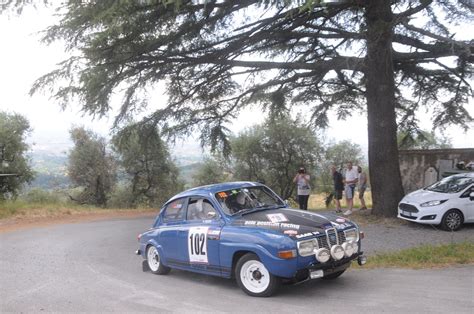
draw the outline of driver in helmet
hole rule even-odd
[[[244,209],[250,208],[249,207],[249,203],[248,205],[246,194],[241,189],[238,193],[233,195],[228,199],[229,201],[230,208],[233,213],[236,213]]]

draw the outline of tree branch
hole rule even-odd
[[[184,61],[187,62],[191,62],[197,64],[216,64],[227,65],[235,67],[258,68],[261,70],[282,69],[299,70],[310,70],[312,71],[317,70],[327,72],[331,70],[345,70],[364,71],[364,59],[355,57],[344,57],[336,57],[332,59],[319,61],[313,63],[295,62],[282,62],[260,61],[247,61],[239,60],[217,59],[218,58],[209,59],[204,57],[198,58],[185,57],[178,59],[169,59],[169,61],[179,63]]]
[[[419,5],[415,7],[411,7],[407,10],[398,14],[396,14],[394,15],[395,19],[405,18],[413,15],[427,8],[433,1],[431,0],[420,0],[420,5]]]

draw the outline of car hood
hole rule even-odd
[[[447,193],[443,193],[430,191],[428,190],[421,189],[415,191],[408,194],[403,198],[401,202],[408,203],[412,203],[416,204],[423,203],[429,201],[449,198],[449,194]]]
[[[330,213],[323,213],[319,214],[307,211],[284,208],[276,209],[264,210],[239,216],[233,219],[231,225],[249,228],[261,228],[276,231],[297,239],[314,236],[321,233],[324,233],[326,229],[335,228],[341,230],[357,226],[347,219]]]

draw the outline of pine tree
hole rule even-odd
[[[397,130],[417,127],[417,109],[427,107],[433,114],[433,123],[436,128],[455,123],[467,128],[472,119],[465,107],[472,92],[469,81],[472,74],[474,44],[472,40],[464,40],[452,32],[451,25],[473,21],[473,6],[470,0],[445,1],[421,0],[348,0],[334,1],[312,0],[301,1],[279,0],[210,0],[76,1],[65,1],[62,22],[49,28],[45,40],[64,40],[72,54],[57,70],[39,79],[32,90],[51,87],[57,98],[68,103],[77,96],[86,112],[101,116],[110,110],[111,95],[125,87],[118,123],[146,103],[146,94],[163,81],[169,98],[166,107],[150,106],[154,112],[144,119],[158,124],[165,135],[182,135],[199,130],[203,142],[225,153],[229,153],[228,126],[242,109],[251,107],[258,111],[277,112],[300,104],[310,112],[310,123],[315,127],[324,127],[330,123],[327,113],[333,109],[342,119],[355,111],[366,111],[368,122],[370,178],[372,184],[374,214],[394,215],[399,201],[403,194],[398,161]],[[11,7],[33,2],[9,0],[6,5]]]

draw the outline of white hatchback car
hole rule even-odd
[[[456,230],[460,229],[463,223],[467,223],[474,222],[474,172],[453,175],[445,178],[429,186],[406,195],[399,204],[398,209],[398,218],[424,224],[434,224],[439,225],[446,230]]]

